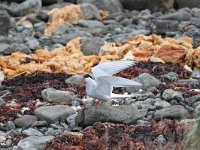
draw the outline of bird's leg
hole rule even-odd
[[[94,105],[98,105],[102,103],[102,101],[97,99],[94,100]]]

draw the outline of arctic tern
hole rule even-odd
[[[111,76],[129,67],[134,65],[137,62],[131,61],[122,60],[120,61],[107,62],[99,64],[96,66],[92,68],[92,75],[86,74],[87,75],[83,75],[83,80],[85,81],[86,85],[86,92],[88,96],[98,100],[106,101],[111,99],[114,98],[130,97],[133,95],[124,95],[112,93],[113,89],[113,87],[124,87],[137,86],[141,86],[141,84],[135,81],[120,77],[115,76]]]

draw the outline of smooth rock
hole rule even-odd
[[[32,125],[36,120],[37,122],[37,117],[32,115],[25,115],[21,117],[14,120],[15,125],[18,127],[28,127]]]
[[[98,55],[101,47],[103,46],[105,41],[101,38],[97,37],[90,38],[88,37],[81,37],[81,42],[80,40],[81,44],[81,49],[84,55],[88,56],[89,55]]]
[[[80,75],[72,75],[72,76],[66,79],[65,82],[67,84],[73,84],[77,85],[84,84],[84,81],[80,80],[82,79],[82,76]]]
[[[161,82],[159,80],[147,73],[144,73],[142,74],[137,77],[133,79],[131,79],[142,84],[142,85],[141,87],[137,86],[139,87],[129,87],[125,89],[129,92],[131,92],[136,91],[140,89],[146,90],[151,87],[155,87],[159,85]]]
[[[21,150],[43,150],[41,149],[45,146],[46,142],[48,142],[54,138],[54,136],[31,136],[26,138],[25,138],[19,141],[17,145],[17,148]]]
[[[94,20],[92,19],[96,20],[100,20],[100,14],[98,8],[94,5],[90,3],[84,3],[80,5],[82,11],[84,15],[84,18],[87,20]]]
[[[134,10],[138,10],[149,9],[153,11],[160,11],[162,12],[167,10],[171,8],[173,8],[174,2],[174,0],[149,0],[151,1],[147,0],[120,0],[125,9]]]
[[[36,109],[34,113],[35,113],[35,114],[39,119],[48,121],[49,122],[54,123],[58,121],[65,121],[65,119],[69,116],[73,114],[75,114],[74,108],[73,110],[71,107],[64,105],[56,105],[54,106],[43,106]]]
[[[57,90],[53,88],[47,88],[49,89],[44,89],[41,93],[43,99],[47,101],[60,102],[60,103],[65,102],[72,102],[75,98],[75,94],[69,91],[65,91]]]
[[[0,35],[3,35],[7,36],[9,31],[10,25],[10,17],[6,11],[4,10],[0,10],[0,21],[1,19],[0,24]]]
[[[175,11],[175,12],[163,15],[160,17],[158,18],[160,19],[169,20],[184,21],[191,20],[189,19],[193,16],[189,13],[191,12],[188,12],[188,9],[181,9],[177,11]]]
[[[174,20],[157,20],[156,22],[156,26],[157,34],[165,34],[167,30],[168,31],[177,31],[179,26],[179,22]]]
[[[39,131],[35,129],[31,128],[27,128],[29,129],[22,131],[22,134],[29,136],[43,136],[43,134]]]
[[[104,122],[123,123],[132,123],[136,121],[146,115],[147,112],[138,110],[136,107],[123,105],[117,106],[110,106],[105,103],[103,103],[103,104],[95,106],[90,105],[86,105],[86,107],[81,110],[77,115],[76,120],[76,124],[80,125],[81,126],[86,126],[91,125],[96,122]]]
[[[123,8],[119,0],[77,0],[77,2],[78,4],[83,3],[90,3],[97,6],[98,9],[102,10],[106,10],[110,12],[111,13],[119,12],[123,11]]]
[[[168,119],[180,119],[187,118],[188,112],[183,106],[179,105],[174,105],[172,106],[158,110],[154,113],[154,119],[157,120],[162,120],[167,118]]]
[[[103,23],[99,21],[95,20],[80,20],[78,23],[79,26],[87,28],[104,28],[105,27]]]

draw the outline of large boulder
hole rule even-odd
[[[86,126],[91,125],[96,122],[105,122],[122,123],[129,123],[127,124],[133,123],[139,119],[146,115],[147,112],[144,110],[140,110],[135,107],[126,105],[115,106],[111,106],[105,103],[103,103],[103,104],[91,106],[92,105],[88,105],[79,112],[76,117],[76,124],[82,126]]]
[[[173,8],[174,4],[174,0],[120,0],[124,8],[131,10],[138,10],[149,9],[153,11],[163,11],[161,12],[168,10],[169,8]]]
[[[110,13],[114,13],[123,11],[123,8],[119,0],[77,0],[78,5],[80,3],[90,3],[97,6],[98,9],[105,10],[109,11]]]
[[[182,8],[187,7],[191,8],[196,7],[200,7],[200,0],[176,0],[176,4],[178,8]]]

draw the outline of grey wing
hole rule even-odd
[[[134,61],[122,60],[121,61],[117,61],[109,62],[102,63],[92,68],[92,72],[95,79],[96,78],[102,76],[112,76],[112,75],[117,73],[135,64],[135,62]]]
[[[114,87],[122,87],[135,86],[139,86],[143,85],[138,82],[124,78],[113,76],[101,76],[103,77],[98,77],[97,80],[98,85],[100,83],[106,83],[111,86]]]

